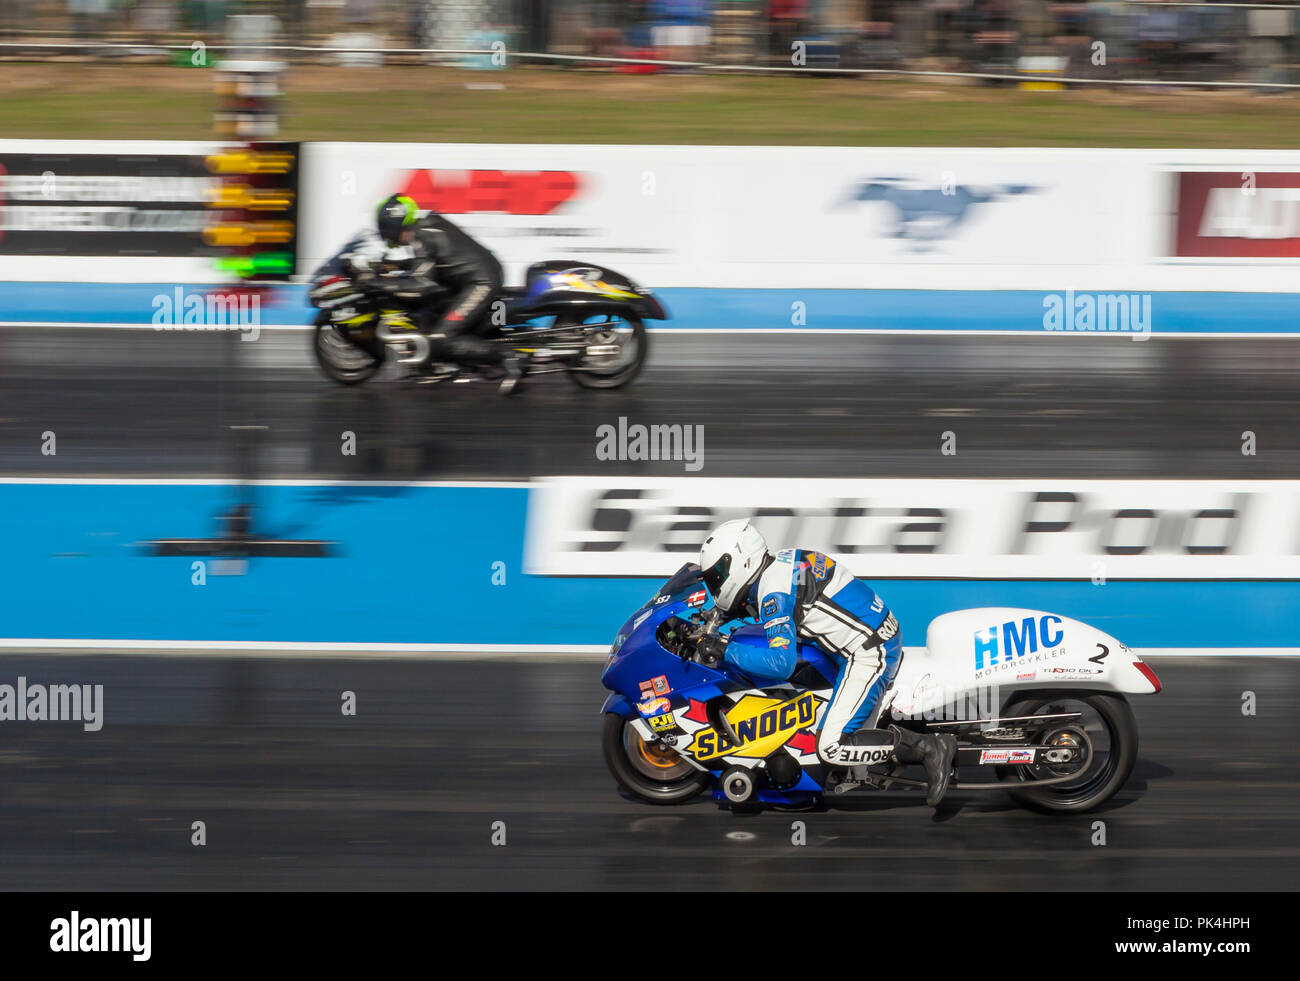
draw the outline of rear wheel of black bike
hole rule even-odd
[[[569,367],[569,374],[575,383],[583,387],[597,389],[612,389],[628,384],[640,371],[646,359],[648,348],[648,335],[642,320],[626,314],[605,313],[585,316],[572,314],[557,315],[554,327],[579,327],[587,351],[579,362]]]

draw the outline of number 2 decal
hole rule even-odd
[[[1096,646],[1100,649],[1100,653],[1088,659],[1091,662],[1100,664],[1109,654],[1109,649],[1103,644],[1098,643]]]

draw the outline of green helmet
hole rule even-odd
[[[389,246],[396,246],[399,242],[403,230],[416,222],[419,209],[417,204],[410,196],[394,194],[380,204],[377,214],[377,228],[380,235]]]

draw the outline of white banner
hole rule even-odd
[[[361,228],[374,227],[376,205],[394,192],[411,195],[422,208],[438,210],[492,250],[506,267],[507,282],[521,283],[526,265],[546,259],[576,257],[663,284],[662,265],[679,260],[682,243],[691,234],[691,200],[699,188],[687,155],[657,148],[486,145],[472,144],[314,144],[304,147],[304,195],[310,206],[304,215],[300,271],[307,274]]]
[[[567,257],[610,266],[652,288],[765,289],[1026,290],[1050,292],[1273,291],[1292,289],[1297,249],[1294,215],[1264,206],[1277,201],[1294,204],[1300,151],[822,147],[753,147],[303,143],[300,180],[299,275],[307,276],[361,227],[372,226],[378,201],[400,190],[445,213],[499,254],[512,284],[532,261]],[[69,159],[78,155],[169,155],[207,152],[212,143],[68,141],[0,141],[3,154],[52,158],[38,173],[0,174],[0,223],[18,232],[110,228],[100,200],[81,201],[86,184],[66,181]],[[154,253],[88,256],[61,251],[59,240],[24,254],[0,255],[0,279],[84,282],[206,282],[214,279],[211,260]],[[77,226],[46,222],[49,199],[28,200],[33,194],[76,195]],[[132,215],[137,225],[158,215]]]
[[[1275,291],[1280,287],[1271,265],[1225,267],[1209,260],[1193,265],[1170,255],[1170,231],[1177,219],[1176,175],[1185,168],[1256,171],[1300,168],[1300,153],[1288,151],[1195,151],[1076,149],[620,146],[449,144],[305,144],[302,273],[306,274],[373,218],[377,202],[399,190],[443,212],[499,254],[511,283],[519,283],[527,263],[568,257],[609,265],[651,287],[826,289],[1224,290]]]
[[[1300,481],[1016,480],[606,478],[561,477],[539,481],[530,491],[525,560],[527,572],[540,575],[665,577],[695,557],[710,528],[733,518],[751,517],[774,549],[793,546],[819,549],[842,556],[857,575],[880,578],[1112,580],[1116,579],[1300,579]]]
[[[717,174],[718,199],[712,210],[721,218],[720,260],[727,263],[762,263],[777,271],[782,263],[837,264],[953,264],[1098,265],[1114,259],[1116,221],[1127,206],[1123,160],[1089,162],[1086,157],[1060,158],[1047,167],[1041,157],[1024,151],[956,155],[952,151],[863,150],[807,153],[798,158],[762,155],[738,172]]]

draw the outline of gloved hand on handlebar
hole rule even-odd
[[[383,281],[375,270],[368,268],[362,268],[354,271],[352,275],[353,282],[357,287],[367,293],[383,295],[389,292],[388,285]]]
[[[706,634],[700,638],[697,647],[696,660],[703,665],[710,667],[716,667],[721,664],[728,643],[726,639],[714,634]]]

